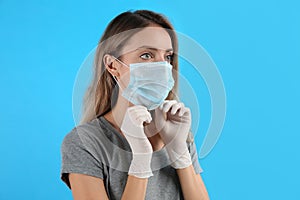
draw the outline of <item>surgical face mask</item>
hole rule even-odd
[[[153,110],[163,103],[166,98],[174,85],[174,80],[172,74],[172,65],[165,61],[160,62],[148,62],[129,64],[130,74],[130,79],[129,83],[127,87],[123,89],[121,88],[119,82],[118,84],[122,91],[122,96],[135,105],[141,105],[145,106],[149,110]],[[117,59],[120,63],[127,67],[129,66]]]

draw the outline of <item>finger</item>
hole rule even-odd
[[[148,111],[147,113],[147,117],[145,121],[146,123],[150,123],[152,121],[152,117],[150,113]]]
[[[186,108],[181,108],[183,109],[180,109],[178,116],[181,117],[183,116],[186,111]]]
[[[175,100],[171,100],[173,101],[169,101],[165,103],[162,110],[164,111],[162,112],[168,112],[173,105],[177,103],[177,101]]]
[[[143,122],[150,123],[152,121],[152,117],[151,117],[150,113],[146,112],[148,113],[138,113],[135,117],[136,121],[140,124],[138,125],[145,123]]]
[[[137,115],[141,113],[147,113],[148,112],[146,107],[140,106],[132,106],[134,107],[130,107],[130,114],[133,115]]]
[[[147,108],[143,106],[138,106],[140,107],[137,107],[131,111],[131,114],[136,115],[145,114],[149,114],[147,115],[151,116],[151,114],[147,109]]]
[[[164,106],[170,102],[171,101],[177,101],[175,100],[165,100],[159,107],[160,110],[162,110]]]
[[[186,107],[185,107],[181,109],[178,115],[181,117],[184,115],[189,115],[190,113],[190,109]]]
[[[159,108],[161,111],[163,107],[165,103],[166,103],[170,100],[165,100],[159,107]]]
[[[181,103],[177,103],[172,106],[171,110],[171,114],[173,115],[179,110],[183,108],[184,108],[184,104],[180,102]]]
[[[143,110],[147,111],[147,108],[144,106],[140,105],[136,105],[129,108],[130,109],[134,111]]]

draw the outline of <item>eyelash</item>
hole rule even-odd
[[[166,57],[171,57],[167,59],[170,61],[174,60],[173,59],[173,54],[169,54],[171,55],[167,55]]]
[[[143,59],[149,59],[147,58],[143,58],[142,56],[146,55],[150,55],[152,59],[154,56],[153,57],[152,53],[143,53],[140,57]],[[167,55],[166,58],[168,61],[172,61],[173,55],[174,54],[169,54],[171,55]]]
[[[152,59],[153,57],[154,56],[150,53],[143,53],[140,57],[143,59],[148,59],[146,58],[141,57],[145,55],[150,55]]]

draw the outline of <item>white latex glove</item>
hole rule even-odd
[[[162,139],[165,144],[169,157],[171,161],[171,166],[176,169],[180,169],[188,167],[192,164],[190,153],[189,153],[186,141],[190,130],[191,122],[191,116],[190,109],[184,106],[184,104],[176,101],[176,100],[167,100],[155,110],[155,125],[158,132],[159,132]]]
[[[125,136],[131,148],[133,157],[129,170],[128,174],[133,175],[139,178],[148,178],[153,175],[151,168],[151,161],[153,150],[151,144],[148,139],[144,132],[144,128],[143,123],[145,122],[150,123],[152,119],[150,114],[144,106],[136,105],[138,106],[133,106],[128,108],[126,112],[121,126],[121,130]]]

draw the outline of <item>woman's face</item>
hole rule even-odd
[[[150,62],[157,62],[164,61],[171,62],[173,55],[172,42],[170,37],[167,31],[160,27],[147,27],[133,35],[128,41],[122,50],[121,55],[119,58],[120,61],[116,60],[113,62],[116,67],[118,72],[118,81],[122,88],[126,88],[129,83],[130,77],[130,70],[129,65],[133,63]]]
[[[150,62],[157,62],[164,61],[171,62],[173,54],[172,43],[171,39],[169,35],[166,30],[160,27],[147,27],[132,36],[126,44],[122,50],[121,57],[120,55],[119,59],[128,66],[133,63]],[[120,76],[125,75],[123,74],[129,73],[129,68],[125,66],[120,66],[119,69]]]

